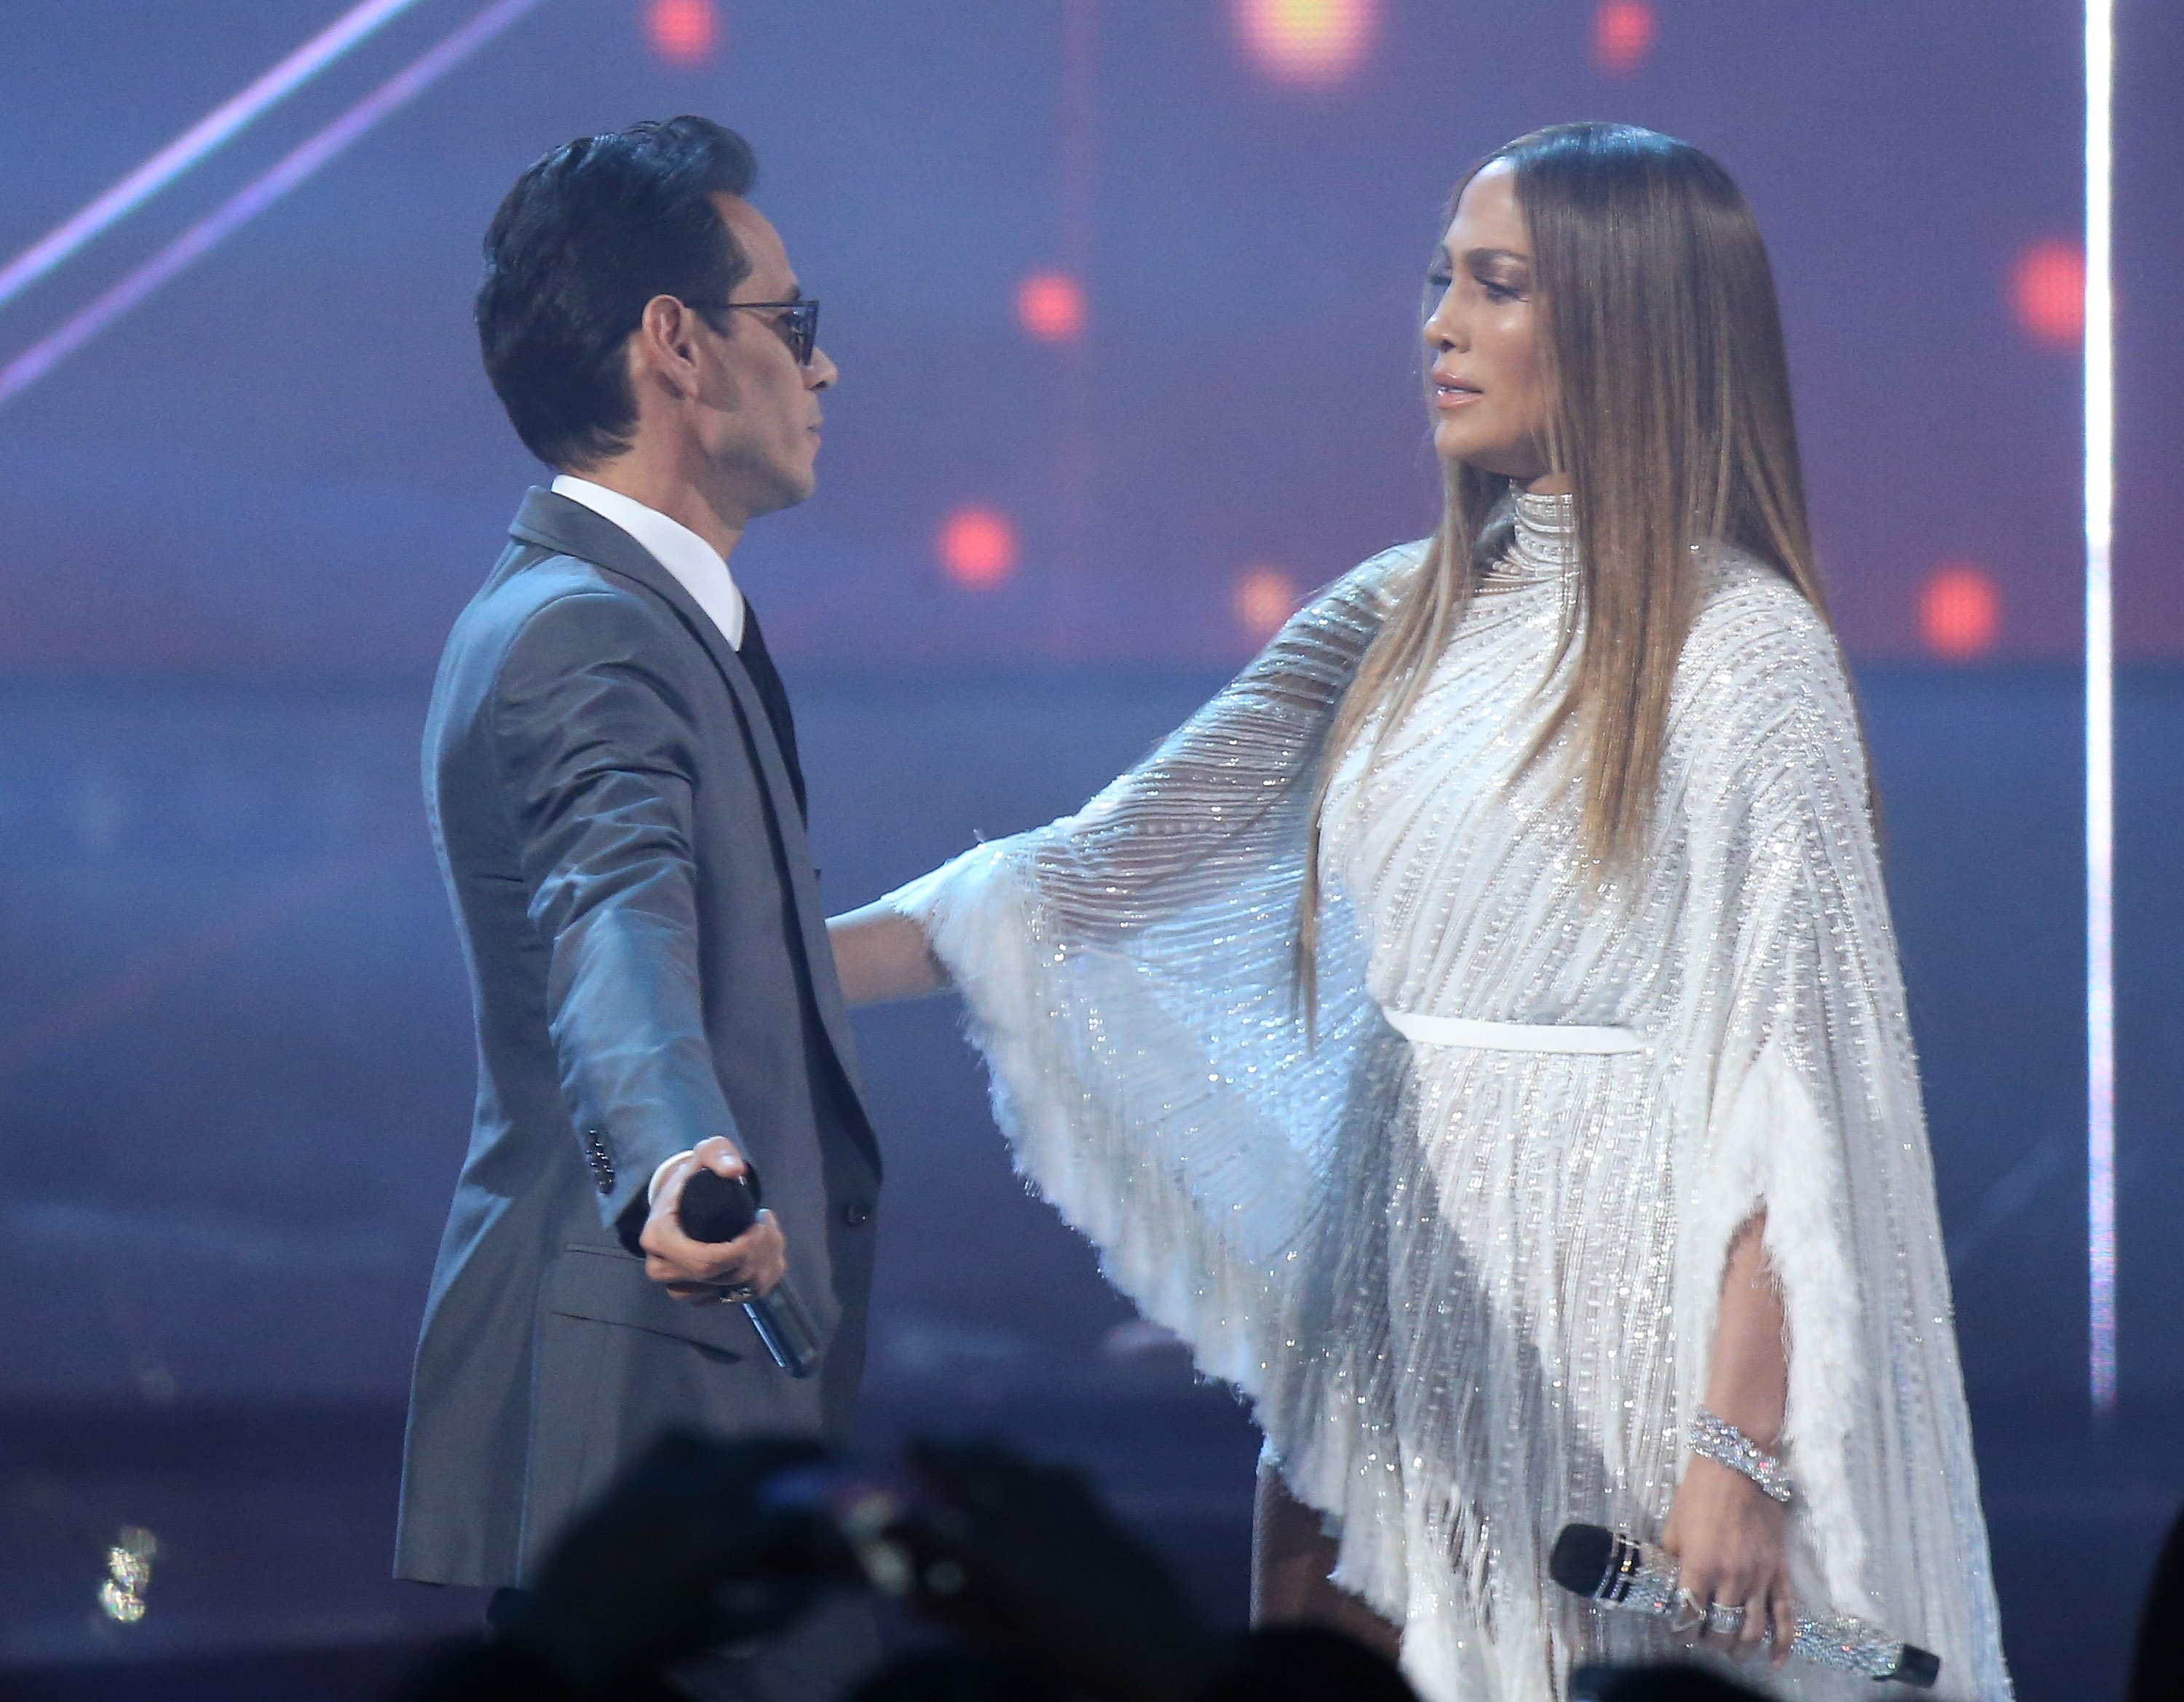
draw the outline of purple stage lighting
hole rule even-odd
[[[304,143],[270,169],[0,371],[0,407],[8,403],[248,221],[306,181],[382,120],[420,94],[539,4],[542,0],[498,0]]]
[[[365,0],[209,114],[0,270],[0,305],[59,265],[167,185],[212,153],[275,104],[413,5],[417,0]]]
[[[2112,1410],[2117,1398],[2114,967],[2114,642],[2111,576],[2114,470],[2114,337],[2111,276],[2114,42],[2114,0],[2087,0],[2086,16],[2086,241],[2083,331],[2086,581],[2086,809],[2087,970],[2089,1367],[2091,1399],[2096,1413]]]

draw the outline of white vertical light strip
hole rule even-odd
[[[2114,973],[2114,634],[2111,576],[2114,442],[2112,249],[2112,125],[2114,0],[2087,0],[2086,13],[2086,286],[2084,325],[2084,497],[2086,553],[2086,768],[2088,1129],[2087,1136],[2090,1391],[2095,1412],[2109,1412],[2117,1399]]]
[[[415,3],[415,0],[361,0],[359,3],[0,270],[0,303],[3,303],[58,266],[120,219],[224,144],[273,105]]]

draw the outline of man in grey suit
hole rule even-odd
[[[836,376],[775,230],[747,201],[755,164],[742,138],[706,120],[684,118],[570,142],[524,172],[492,221],[476,311],[487,370],[523,442],[560,476],[523,500],[505,553],[454,627],[436,685],[424,746],[428,809],[473,984],[480,1069],[474,1126],[439,1254],[415,1365],[396,1571],[409,1579],[499,1588],[495,1618],[521,1617],[522,1587],[569,1518],[666,1428],[844,1439],[862,1365],[880,1156],[864,1106],[805,831],[803,787],[786,696],[727,563],[747,523],[812,493],[822,392]],[[721,1653],[679,1673],[691,1694],[772,1699],[828,1695],[874,1652],[870,1619],[838,1602],[766,1647]],[[701,1165],[729,1177],[755,1170],[766,1210],[739,1239],[710,1245],[685,1236],[677,1214],[683,1182]],[[824,1355],[809,1381],[777,1368],[737,1300],[769,1293],[787,1272],[816,1322]]]

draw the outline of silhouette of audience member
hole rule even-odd
[[[827,1589],[876,1587],[956,1640],[893,1661],[853,1691],[848,1702],[1416,1702],[1407,1683],[1385,1659],[1335,1632],[1281,1626],[1231,1638],[1209,1628],[1160,1561],[1112,1518],[1080,1476],[988,1443],[923,1443],[911,1448],[900,1486],[850,1471],[813,1443],[785,1439],[716,1443],[677,1435],[664,1439],[572,1528],[488,1640],[448,1652],[404,1690],[400,1702],[654,1702],[677,1697],[676,1668],[706,1651],[779,1630]]]
[[[2184,1696],[2184,1510],[2180,1510],[2158,1559],[2142,1606],[2126,1699],[2128,1702],[2175,1702]]]
[[[1690,1666],[1668,1664],[1648,1666],[1595,1666],[1579,1669],[1572,1677],[1571,1702],[1760,1702],[1758,1694],[1713,1672]]]

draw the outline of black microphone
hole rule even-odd
[[[755,1171],[730,1178],[700,1165],[685,1179],[677,1211],[683,1232],[694,1241],[714,1244],[733,1240],[755,1225],[760,1203]],[[809,1378],[819,1366],[822,1347],[816,1326],[786,1274],[771,1293],[741,1304],[775,1363],[794,1378]]]
[[[1673,1616],[1678,1610],[1679,1566],[1674,1558],[1631,1537],[1596,1525],[1566,1525],[1558,1534],[1549,1562],[1550,1575],[1559,1586],[1606,1607],[1663,1617]],[[1799,1612],[1790,1653],[1800,1659],[1866,1677],[1927,1688],[1936,1684],[1941,1664],[1939,1657],[1853,1616],[1814,1619]]]

